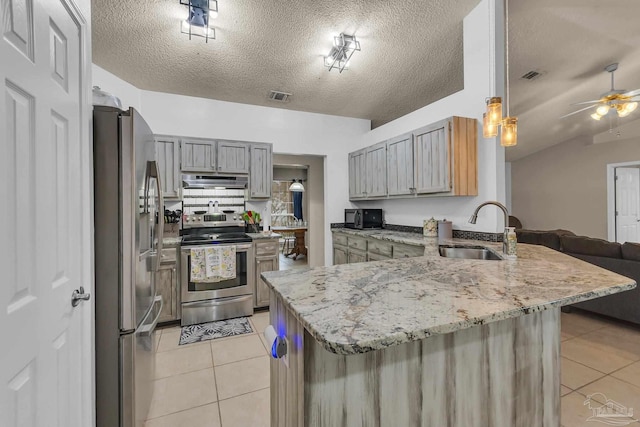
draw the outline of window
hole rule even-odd
[[[271,207],[272,225],[277,226],[286,226],[294,219],[293,210],[294,212],[293,205],[292,193],[289,191],[290,181],[272,181],[272,203]]]

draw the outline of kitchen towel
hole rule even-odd
[[[190,274],[190,282],[202,282],[207,281],[206,273],[205,248],[194,248],[190,250],[190,265],[191,269]]]
[[[236,277],[236,246],[215,246],[213,247],[205,248],[205,275],[208,282],[216,282],[224,280],[232,279]]]

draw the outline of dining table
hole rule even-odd
[[[272,231],[276,233],[293,233],[295,238],[294,246],[289,253],[285,254],[286,257],[293,255],[293,259],[296,260],[299,255],[303,255],[307,256],[307,250],[305,240],[305,235],[308,227],[302,226],[281,226],[279,227],[271,227]]]

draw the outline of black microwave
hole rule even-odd
[[[348,228],[361,229],[382,228],[383,224],[382,209],[345,209],[345,227]]]

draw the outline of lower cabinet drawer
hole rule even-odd
[[[365,238],[361,237],[352,236],[348,236],[348,247],[351,248],[357,249],[362,251],[366,251],[367,249],[367,241]]]
[[[367,244],[369,245],[367,250],[369,254],[375,253],[376,254],[385,256],[391,259],[392,255],[392,251],[393,245],[389,242],[387,242],[375,239],[369,239]]]
[[[423,256],[425,249],[421,246],[403,245],[393,244],[393,259],[411,257],[416,257]]]
[[[279,249],[279,245],[277,239],[272,239],[274,240],[270,240],[263,242],[256,242],[255,245],[256,251],[256,255],[270,255],[277,254]]]
[[[347,246],[347,236],[343,234],[339,233],[335,232],[337,233],[333,233],[333,243],[338,245]]]

